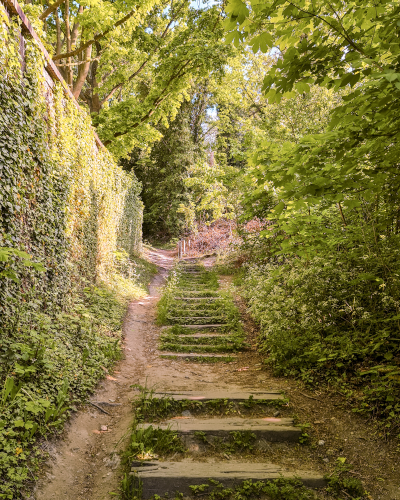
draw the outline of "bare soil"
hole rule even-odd
[[[289,406],[269,411],[280,411],[282,417],[295,417],[298,422],[312,424],[307,431],[310,436],[310,445],[277,443],[268,448],[268,460],[294,469],[298,467],[330,474],[334,471],[338,457],[346,457],[346,462],[353,465],[352,474],[361,479],[372,500],[400,500],[400,480],[399,451],[394,443],[382,441],[376,434],[372,423],[353,413],[341,395],[328,389],[313,393],[305,389],[301,383],[294,380],[274,377],[262,364],[262,359],[256,348],[257,328],[247,316],[243,304],[238,303],[242,311],[250,348],[231,363],[190,363],[160,358],[157,349],[158,339],[161,329],[155,325],[156,311],[159,289],[174,262],[175,251],[150,251],[147,257],[159,266],[159,272],[151,284],[149,297],[130,303],[124,324],[124,358],[115,366],[115,370],[99,383],[90,401],[112,404],[102,406],[106,413],[89,404],[80,409],[67,425],[62,439],[44,444],[49,454],[48,462],[34,493],[35,500],[103,500],[112,498],[109,493],[117,493],[121,476],[118,451],[123,449],[133,420],[132,401],[137,394],[134,383],[167,390],[189,390],[204,391],[212,389],[235,391],[242,389],[282,390],[289,399]],[[266,460],[266,452],[243,458],[259,461]],[[230,278],[221,278],[221,286],[229,286]],[[212,266],[214,258],[210,257],[204,264]]]

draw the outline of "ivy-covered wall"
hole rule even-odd
[[[42,308],[46,309],[64,304],[73,289],[87,282],[107,281],[114,268],[114,255],[118,248],[124,248],[131,257],[140,253],[142,236],[141,231],[143,207],[139,196],[140,186],[136,178],[123,172],[105,148],[98,148],[88,114],[77,106],[65,93],[60,83],[54,83],[45,72],[43,55],[33,39],[25,39],[23,61],[20,54],[20,30],[16,17],[9,18],[2,4],[0,4],[0,247],[11,247],[26,251],[34,261],[43,263],[45,270],[38,279],[34,279],[35,270],[22,265],[16,257],[12,264],[16,280],[0,280],[0,313],[7,322],[28,288]]]

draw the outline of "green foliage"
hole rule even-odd
[[[30,286],[35,289],[37,305],[47,310],[67,304],[70,291],[83,284],[82,278],[93,282],[96,278],[105,281],[115,271],[114,254],[118,246],[124,246],[131,258],[141,252],[141,235],[142,205],[138,196],[140,187],[133,174],[127,176],[105,150],[97,151],[89,119],[65,95],[60,85],[53,88],[53,98],[46,102],[43,61],[35,44],[27,39],[25,54],[25,69],[21,79],[21,62],[18,57],[19,39],[17,23],[12,21],[7,28],[3,23],[0,29],[0,59],[4,70],[0,79],[0,100],[2,111],[0,119],[1,137],[9,139],[0,140],[1,187],[0,246],[19,250],[3,250],[0,272],[11,279],[1,279],[0,289],[2,321],[15,316],[14,311],[24,289]],[[47,271],[38,277],[38,271],[44,267]]]
[[[121,500],[141,500],[143,492],[143,485],[140,479],[137,474],[130,472],[125,473],[120,486],[120,491],[121,495],[120,496]]]
[[[400,7],[384,0],[373,4],[367,0],[360,2],[264,2],[232,0],[227,4],[226,41],[239,45],[244,41],[262,58],[261,52],[271,57],[271,48],[276,56],[264,72],[262,88],[266,127],[264,137],[252,153],[245,181],[244,221],[259,217],[264,225],[260,235],[244,235],[249,258],[258,260],[259,265],[251,265],[243,283],[251,311],[262,327],[260,346],[277,372],[299,376],[310,383],[329,381],[340,385],[353,400],[355,409],[383,418],[386,429],[398,433],[400,407],[395,404],[399,393],[399,360],[398,326],[400,289],[398,261],[399,221],[398,116],[395,111],[400,94],[398,76],[399,46],[388,41],[397,38]],[[296,120],[292,133],[286,126]]]
[[[188,103],[183,103],[175,119],[168,126],[164,125],[157,127],[163,138],[154,144],[151,150],[137,149],[132,152],[129,159],[122,162],[124,169],[128,171],[134,171],[143,187],[144,219],[143,229],[145,237],[165,241],[180,234],[184,228],[183,217],[178,214],[178,207],[188,199],[188,190],[185,183],[189,168],[194,161],[196,153],[190,127],[190,108]]]
[[[193,493],[200,493],[210,500],[239,500],[259,498],[267,498],[270,500],[311,500],[315,498],[315,493],[311,490],[307,488],[298,480],[285,479],[281,478],[268,482],[264,482],[260,481],[256,482],[249,480],[245,481],[234,488],[226,488],[220,483],[209,479],[209,484],[191,486]]]
[[[38,439],[58,432],[76,404],[83,401],[104,373],[120,355],[121,322],[125,312],[127,297],[143,295],[153,268],[132,260],[141,251],[141,230],[142,206],[138,196],[140,187],[133,174],[126,175],[105,150],[98,151],[88,116],[67,99],[60,84],[50,90],[44,79],[44,62],[33,39],[25,39],[25,70],[19,57],[20,29],[16,21],[9,21],[0,5],[0,63],[2,70],[0,77],[0,186],[0,388],[0,499],[22,498],[46,453],[37,444]],[[110,288],[118,286],[118,276],[125,287],[119,286],[117,298]],[[126,291],[128,278],[137,282]],[[124,258],[117,259],[117,245],[126,249],[118,251]]]
[[[1,444],[0,463],[0,497],[5,499],[20,498],[20,494],[27,486],[27,482],[36,474],[41,461],[45,458],[45,453],[35,444],[39,438],[58,433],[67,418],[94,388],[98,380],[120,355],[121,326],[126,307],[105,287],[92,287],[86,288],[80,297],[76,296],[67,313],[60,312],[55,316],[36,311],[28,296],[23,299],[17,312],[18,322],[8,324],[4,329],[0,338],[0,380],[2,389],[0,393],[0,440]],[[37,326],[32,330],[32,323]]]
[[[137,424],[134,423],[130,437],[130,441],[127,449],[124,453],[124,461],[131,462],[134,460],[148,460],[154,458],[158,458],[159,454],[165,457],[174,453],[183,453],[185,449],[179,438],[178,433],[169,429],[162,429],[151,425],[144,428],[137,428]]]
[[[365,498],[365,492],[360,480],[348,475],[352,467],[347,463],[345,457],[339,457],[335,466],[335,471],[327,478],[327,486],[326,491],[335,497],[341,499],[343,493],[348,498],[358,499]]]
[[[381,265],[374,256],[365,256],[364,262],[352,261],[346,255],[331,262],[325,257],[316,257],[307,261],[296,259],[284,263],[250,266],[243,282],[244,297],[248,300],[250,311],[261,327],[260,348],[267,356],[266,361],[273,366],[277,373],[298,376],[310,384],[316,384],[323,380],[353,389],[352,395],[356,409],[386,418],[387,427],[395,430],[399,424],[400,406],[395,403],[399,394],[399,378],[398,360],[400,355],[398,337],[399,300],[397,282],[382,286]],[[390,266],[397,266],[398,259],[393,254]],[[368,279],[359,274],[368,272]]]
[[[204,444],[209,446],[214,450],[220,454],[228,454],[248,452],[252,451],[254,448],[256,440],[256,435],[250,431],[236,431],[230,432],[228,440],[223,439],[216,437],[209,439],[205,433],[197,430],[194,435],[198,440]]]
[[[42,0],[33,0],[36,5],[24,7],[33,21],[38,32],[74,95],[85,103],[91,112],[103,143],[118,157],[124,157],[135,147],[147,147],[162,137],[156,125],[165,125],[174,119],[183,101],[187,99],[192,85],[210,72],[219,73],[230,49],[222,42],[222,19],[218,6],[203,4],[198,6],[186,0],[165,3],[158,0],[123,1],[117,0],[111,4],[104,0],[94,0],[85,5],[64,2],[59,8],[42,8]]]

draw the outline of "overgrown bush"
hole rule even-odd
[[[248,265],[243,283],[243,293],[248,302],[249,311],[262,327],[258,346],[266,356],[266,360],[278,374],[298,376],[310,384],[317,384],[322,380],[337,383],[357,400],[357,409],[387,418],[393,431],[400,425],[400,406],[397,402],[400,391],[399,295],[400,291],[398,251],[393,249],[384,256],[367,255],[361,260],[351,259],[347,254],[326,255],[308,260],[294,258],[286,262],[254,265]],[[391,269],[390,278],[384,281],[385,267]]]
[[[35,480],[38,464],[46,456],[44,447],[39,446],[40,438],[58,432],[69,415],[94,387],[98,380],[120,355],[121,324],[126,305],[115,299],[114,295],[105,288],[92,286],[85,289],[83,294],[75,299],[68,312],[60,312],[55,317],[36,310],[37,301],[28,293],[20,305],[17,322],[10,323],[0,338],[0,498],[7,499],[20,498],[30,481]]]

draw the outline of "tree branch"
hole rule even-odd
[[[129,83],[141,72],[150,61],[152,57],[160,48],[159,46],[156,51],[144,61],[136,71],[126,80],[117,84],[117,85],[112,88],[108,95],[101,100],[102,105],[103,104],[114,95],[115,92],[120,89],[124,84]],[[160,39],[164,39],[168,32],[170,27],[176,18],[177,14],[182,10],[183,3],[180,8],[173,16],[170,21],[167,25],[160,37]]]
[[[100,33],[76,49],[63,54],[60,54],[53,57],[53,61],[65,58],[69,58],[73,56],[78,55],[91,45],[103,38],[112,31],[123,24],[133,16],[135,12],[135,8],[109,28],[102,33]]]
[[[71,47],[75,45],[77,40],[79,27],[79,21],[76,20],[74,23],[72,30],[71,37]],[[78,15],[83,13],[84,8],[80,4],[78,11]]]
[[[76,80],[73,86],[73,95],[77,100],[80,95],[81,91],[86,80],[87,75],[89,71],[91,62],[91,58],[92,46],[88,46],[90,47],[86,48],[83,54],[83,60],[84,64],[81,64],[78,68],[78,75]]]
[[[56,0],[56,2],[48,7],[39,17],[40,20],[44,20],[58,8],[64,1],[65,0]]]
[[[164,95],[171,83],[178,78],[184,76],[184,71],[187,67],[193,60],[188,60],[176,73],[172,75],[166,84],[164,88],[154,100],[148,112],[136,122],[127,130],[113,134],[113,138],[117,138],[126,134],[131,130],[136,128],[142,123],[152,116],[158,107],[166,100],[171,93],[171,91]],[[105,146],[109,145],[113,140],[108,140],[103,142]]]

